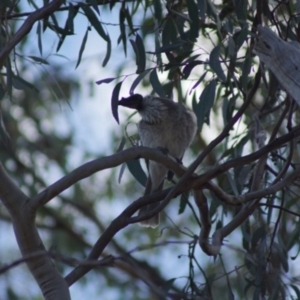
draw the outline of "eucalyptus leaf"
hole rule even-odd
[[[121,41],[122,41],[124,52],[126,56],[127,54],[127,39],[126,35],[125,18],[125,11],[124,9],[120,9],[119,14],[119,21],[120,33],[120,37],[118,43]]]
[[[202,21],[203,20],[204,20],[206,15],[207,7],[207,1],[205,0],[197,0],[199,15]]]
[[[190,30],[189,34],[190,40],[195,41],[199,35],[199,21],[198,8],[196,3],[194,0],[193,0],[186,1],[189,17],[191,21],[190,24]]]
[[[90,7],[84,3],[81,2],[78,4],[84,12],[91,24],[102,38],[107,42],[109,41],[109,37],[108,36],[105,32],[99,20],[96,15]]]
[[[227,81],[226,80],[226,77],[223,70],[221,66],[220,59],[220,45],[218,45],[211,51],[209,61],[210,66],[212,69],[217,75],[219,79],[223,82]]]
[[[103,61],[102,66],[103,67],[105,67],[109,60],[111,55],[111,41],[109,36],[107,36],[108,40],[107,38],[107,48],[106,55]]]
[[[43,64],[49,65],[49,62],[46,60],[40,57],[32,56],[27,56],[36,62]]]
[[[106,84],[111,82],[117,78],[106,78],[98,81],[96,81],[96,84],[101,85],[99,84],[105,83],[106,83]]]
[[[191,93],[193,89],[195,89],[204,79],[207,73],[207,72],[206,70],[196,82],[191,89],[190,92]]]
[[[214,103],[215,97],[216,84],[216,80],[214,79],[209,82],[209,83],[204,89],[197,104],[193,106],[194,111],[197,117],[197,122],[199,130],[200,131],[201,131],[203,124],[206,120],[206,118],[208,118],[210,111]]]
[[[140,161],[138,160],[131,160],[126,163],[128,168],[130,172],[134,177],[142,186],[146,186],[147,177],[140,164]]]
[[[22,90],[27,89],[32,90],[36,92],[38,92],[38,89],[32,84],[27,81],[23,78],[20,77],[16,75],[13,75],[12,78],[12,84],[15,89]]]
[[[136,72],[139,73],[143,72],[145,70],[146,62],[146,57],[144,45],[143,41],[140,35],[138,33],[136,36],[135,44],[136,43],[138,55],[137,56],[137,66],[138,68]]]
[[[111,100],[111,108],[113,116],[119,125],[118,107],[119,98],[119,94],[123,81],[122,81],[118,83],[117,83],[113,90]]]
[[[41,22],[39,21],[37,25],[37,29],[38,41],[38,47],[40,54],[41,56],[43,52],[42,41],[42,33],[41,26]]]
[[[2,100],[3,99],[5,95],[5,91],[1,83],[0,84],[0,100]]]
[[[89,28],[87,28],[81,44],[78,57],[77,62],[75,69],[78,67],[81,61],[82,55],[84,51],[88,36]]]
[[[145,71],[138,75],[136,79],[133,82],[130,88],[130,92],[129,90],[130,95],[134,94],[134,91],[135,89],[138,85],[151,70],[152,69],[149,69]]]
[[[166,97],[165,92],[162,85],[161,84],[158,78],[157,74],[157,70],[155,69],[153,69],[150,75],[150,76],[149,80],[151,84],[153,89],[158,95],[162,97]]]
[[[131,39],[130,38],[130,42],[136,55],[136,61],[137,69],[136,73],[141,73],[145,70],[146,60],[146,56],[144,46],[141,37],[138,35],[137,35],[135,40]]]

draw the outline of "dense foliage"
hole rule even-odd
[[[23,258],[14,265],[0,259],[0,276],[5,279],[3,298],[16,299],[26,298],[9,273],[22,267],[22,262],[34,261],[36,257],[53,260],[68,286],[74,284],[73,300],[80,287],[87,296],[91,293],[105,295],[105,299],[271,299],[300,298],[298,263],[299,247],[299,148],[297,144],[300,133],[298,106],[253,52],[258,24],[269,27],[285,40],[297,42],[300,38],[299,1],[192,0],[182,1],[110,1],[92,0],[84,2],[43,1],[28,0],[27,6],[15,0],[6,0],[0,2],[1,34],[0,38],[1,164],[29,199],[37,213],[32,217],[47,249],[45,253],[34,247],[29,251],[22,249]],[[152,93],[184,103],[196,112],[199,130],[182,166],[157,151],[132,146],[136,141],[135,130],[130,128],[135,116],[127,121],[116,104],[119,99],[137,91],[142,94]],[[85,99],[75,100],[83,94],[82,73],[70,76],[72,65],[62,68],[51,55],[66,55],[64,48],[82,24],[88,25],[77,49],[78,55],[74,67],[93,66],[84,55],[90,36],[94,32],[106,51],[100,62],[103,74],[114,65],[114,76],[94,78],[100,91],[108,84],[111,92],[107,97],[112,109],[105,122],[120,122],[119,131],[111,130],[110,153],[99,146],[99,158],[87,147],[76,144],[76,127],[68,123],[70,115],[62,113],[62,108],[77,110]],[[162,161],[181,178],[169,183],[164,191],[149,198],[142,197],[146,170],[141,157]],[[151,200],[162,200],[165,206],[162,224],[158,230],[140,228],[132,216],[142,205]],[[5,230],[22,221],[12,214],[8,198],[0,208],[1,235],[5,238]],[[7,194],[0,175],[0,200]],[[39,298],[39,294],[30,293],[26,299]],[[54,37],[55,45],[47,43],[48,36]]]

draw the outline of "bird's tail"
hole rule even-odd
[[[160,219],[160,215],[159,213],[154,216],[146,220],[140,222],[139,225],[143,227],[148,227],[155,228],[159,225]],[[157,203],[153,203],[141,208],[138,213],[138,216],[142,216],[157,208],[159,206],[159,202]]]

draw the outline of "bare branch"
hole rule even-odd
[[[0,268],[0,274],[4,273],[10,269],[19,265],[23,263],[27,263],[30,260],[34,260],[42,256],[48,256],[56,260],[64,263],[71,266],[77,266],[84,265],[82,266],[103,267],[111,266],[114,262],[114,257],[112,256],[108,256],[102,259],[103,260],[84,261],[62,255],[53,251],[52,251],[40,250],[42,251],[37,251],[24,256],[21,258],[16,260],[11,263],[4,266]]]
[[[19,247],[23,257],[26,257],[37,251],[45,251],[45,248],[39,235],[34,222],[35,220],[35,212],[30,205],[30,201],[26,195],[19,189],[6,172],[0,163],[0,199],[8,210],[11,216],[16,237]],[[60,295],[60,299],[65,300],[69,300],[70,298],[69,291],[65,281],[54,267],[50,258],[44,255],[36,257],[34,260],[26,260],[27,265],[40,287],[46,300],[57,299],[57,295]]]
[[[185,169],[183,166],[179,164],[173,159],[165,155],[160,151],[156,149],[144,147],[133,147],[106,157],[97,159],[87,163],[79,167],[47,188],[32,199],[32,205],[37,208],[42,206],[59,194],[77,182],[83,179],[88,177],[97,172],[105,169],[112,168],[118,166],[127,161],[142,158],[150,159],[160,163],[170,169],[178,176],[184,175]]]

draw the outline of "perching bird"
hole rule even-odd
[[[176,103],[169,99],[152,96],[148,96],[144,97],[139,94],[135,94],[127,98],[122,98],[118,104],[129,108],[136,109],[142,118],[138,125],[138,132],[142,145],[151,148],[159,148],[164,150],[173,157],[181,161],[185,151],[189,146],[193,140],[197,129],[197,123],[195,114],[183,105]],[[146,186],[145,195],[162,190],[164,181],[169,170],[162,165],[151,160],[148,164],[149,175]],[[157,228],[159,222],[159,213],[153,217],[140,223],[141,226]],[[160,204],[157,202],[141,208],[138,215],[141,216],[155,209]]]

